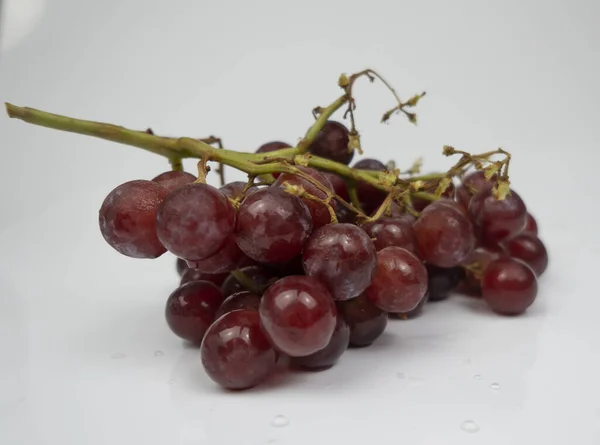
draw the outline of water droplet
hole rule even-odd
[[[479,431],[479,427],[475,422],[470,420],[466,420],[461,424],[460,428],[464,431],[468,433],[475,433]]]
[[[474,375],[473,378],[475,380],[481,380],[484,378],[480,375]]]
[[[491,383],[489,387],[490,387],[491,390],[495,391],[499,391],[500,389],[501,388],[499,383],[493,382],[495,383]]]
[[[402,372],[397,372],[396,375],[397,378],[400,379],[405,379],[406,377],[406,375]]]
[[[120,359],[125,358],[125,354],[119,352],[117,353],[112,354],[111,358],[116,359]]]
[[[275,427],[283,427],[288,425],[289,423],[289,419],[283,415],[276,415],[271,422],[271,425]]]
[[[154,355],[157,357],[163,356],[165,354],[162,351],[158,350],[154,352]]]

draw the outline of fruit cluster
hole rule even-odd
[[[445,146],[445,155],[460,154],[461,158],[448,172],[419,176],[416,167],[404,173],[375,159],[364,159],[349,167],[356,151],[362,151],[352,115],[351,129],[328,117],[344,103],[353,111],[352,84],[358,75],[339,78],[345,94],[329,107],[316,109],[316,122],[296,148],[278,141],[265,144],[252,154],[213,149],[195,140],[178,140],[112,127],[112,132],[104,131],[107,125],[71,120],[38,111],[9,106],[9,115],[34,123],[102,137],[147,148],[169,157],[175,168],[152,179],[128,181],[111,191],[100,208],[99,221],[101,233],[110,246],[130,258],[156,258],[168,251],[176,256],[181,285],[167,298],[166,322],[174,334],[198,346],[207,375],[224,388],[245,389],[263,382],[274,370],[283,356],[295,367],[322,369],[333,366],[349,346],[362,347],[372,344],[384,332],[390,315],[405,319],[418,313],[427,301],[444,300],[454,289],[483,298],[494,312],[505,315],[522,314],[536,299],[537,281],[548,265],[548,254],[537,234],[537,225],[520,196],[509,187],[508,170],[510,155],[501,149],[475,156]],[[213,160],[249,173],[249,182],[232,182],[217,188],[206,183],[207,161]],[[181,158],[191,154],[201,158],[198,177],[179,169]],[[405,113],[412,122],[417,117],[405,109],[417,104],[420,94],[391,110]]]

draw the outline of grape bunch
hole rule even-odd
[[[119,253],[134,258],[156,259],[167,252],[175,256],[180,283],[167,299],[165,312],[166,324],[175,335],[199,347],[202,364],[210,379],[227,389],[246,389],[264,382],[282,362],[296,368],[319,370],[333,367],[348,348],[368,347],[382,335],[390,318],[407,319],[419,315],[430,302],[445,300],[454,291],[481,298],[495,314],[510,316],[524,313],[536,300],[538,281],[548,266],[548,252],[538,236],[538,224],[508,180],[509,154],[501,149],[476,156],[445,146],[444,155],[461,154],[460,160],[446,172],[420,175],[417,167],[403,173],[392,164],[364,157],[349,168],[356,151],[363,153],[352,115],[350,128],[328,117],[345,103],[353,113],[352,83],[360,76],[379,77],[374,71],[368,70],[338,81],[345,94],[326,108],[315,108],[316,122],[296,147],[281,141],[267,142],[252,154],[216,149],[199,140],[157,137],[151,132],[138,132],[108,125],[73,119],[8,105],[9,115],[49,127],[99,136],[143,147],[168,157],[174,169],[149,180],[141,179],[122,183],[108,194],[99,211],[99,228],[106,242]],[[248,173],[248,182],[229,182],[218,188],[207,183],[208,160],[228,165]],[[413,123],[417,116],[408,110],[416,105],[423,93],[385,113],[383,121],[395,113],[404,113]],[[181,158],[191,154],[200,159],[197,176],[181,170]]]

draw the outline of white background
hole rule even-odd
[[[359,126],[368,155],[408,166],[417,156],[424,156],[426,169],[447,168],[451,161],[440,156],[443,143],[468,151],[486,151],[500,146],[513,153],[512,182],[537,218],[552,259],[536,303],[524,317],[500,318],[463,296],[428,306],[422,318],[407,322],[391,322],[385,335],[372,348],[348,352],[333,370],[315,375],[294,374],[278,385],[235,394],[222,392],[203,374],[197,350],[187,349],[168,330],[163,319],[164,301],[177,282],[172,256],[145,262],[120,256],[103,242],[97,226],[97,212],[106,193],[129,179],[150,178],[168,168],[165,160],[133,148],[30,126],[0,116],[0,267],[0,444],[327,444],[342,443],[411,444],[600,444],[600,339],[597,273],[599,250],[597,180],[600,106],[598,2],[590,1],[315,1],[3,0],[0,63],[0,100],[60,113],[180,136],[220,135],[230,149],[251,150],[273,138],[296,142],[311,122],[310,110],[336,98],[338,74],[374,67],[395,85],[403,98],[425,89],[429,95],[418,107],[420,123],[414,128],[398,116],[390,125],[379,125],[380,114],[394,104],[381,85],[361,84],[356,88]],[[286,416],[290,425],[276,429],[270,422],[278,413]],[[480,429],[470,434],[460,428],[469,419]]]

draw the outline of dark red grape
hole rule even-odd
[[[256,153],[266,153],[292,147],[290,145],[284,142],[276,141],[271,141],[273,142],[266,143],[260,146],[256,151]]]
[[[486,180],[485,176],[483,171],[475,171],[465,175],[462,179],[461,184],[456,191],[456,200],[466,209],[468,209],[471,198],[478,192],[483,189],[491,189],[497,178],[496,174],[489,179],[491,180]]]
[[[291,260],[301,252],[304,243],[313,228],[310,213],[306,205],[297,197],[292,195],[277,187],[269,187],[258,191],[246,197],[240,206],[238,214],[236,240],[242,251],[251,258],[260,262],[283,262]]]
[[[253,310],[258,311],[260,303],[261,296],[247,291],[241,291],[231,295],[225,299],[216,313],[215,318],[218,318],[225,314],[233,311],[242,309],[247,310]]]
[[[166,189],[155,182],[144,180],[135,180],[124,183],[112,190],[105,199],[99,211],[99,224],[102,235],[108,244],[120,253],[133,258],[156,258],[167,252],[156,233],[156,219],[158,210],[168,193]]]
[[[350,163],[355,153],[349,149],[349,130],[341,123],[334,121],[327,121],[313,142],[309,147],[309,151],[314,155],[335,161],[347,165]]]
[[[428,275],[428,289],[429,301],[439,301],[448,298],[449,294],[458,284],[465,275],[464,271],[461,267],[447,268],[441,268],[430,264],[426,264],[426,267]]]
[[[213,274],[207,274],[203,272],[194,269],[188,268],[183,274],[180,281],[180,286],[181,286],[192,281],[208,281],[220,287],[229,275],[229,273]]]
[[[215,321],[208,330],[202,343],[201,350],[202,363],[206,372],[213,381],[225,388],[238,390],[250,388],[264,381],[276,368],[278,354],[271,346],[260,326],[258,311],[238,310],[226,314]]]
[[[298,255],[291,260],[287,262],[281,263],[262,263],[261,265],[267,269],[271,270],[276,276],[283,277],[291,275],[304,275],[304,272],[302,262],[302,256]]]
[[[491,262],[484,272],[481,285],[483,298],[495,312],[507,315],[516,315],[524,312],[534,301],[537,295],[537,280],[535,274],[531,268],[521,261],[509,258],[505,258]]]
[[[314,278],[303,276],[290,276],[281,279],[268,288],[262,298],[259,309],[261,324],[272,343],[280,351],[292,357],[306,356],[314,353],[326,347],[330,341],[335,328],[337,312],[334,302],[326,287]]]
[[[377,264],[375,247],[366,232],[358,227],[350,224],[331,224],[317,229],[306,242],[303,253],[303,264],[305,273],[309,276],[316,278],[327,286],[333,297],[337,300],[346,300],[357,296],[363,292],[371,282]]]
[[[412,199],[412,203],[413,209],[419,212],[423,210],[426,207],[431,204],[431,201],[415,197]],[[454,199],[456,191],[456,186],[451,182],[441,196],[450,199]],[[428,184],[420,191],[432,194],[434,194],[438,186],[435,182],[431,184]]]
[[[224,246],[215,254],[203,260],[192,261],[188,261],[188,266],[206,273],[213,274],[228,272],[237,269],[240,262],[245,256],[245,255],[239,248],[234,237],[230,237],[226,242]]]
[[[171,192],[186,185],[194,182],[197,178],[193,175],[187,172],[181,171],[168,171],[159,175],[152,179],[152,181],[156,182],[168,190],[168,192]]]
[[[473,226],[463,211],[459,210],[458,205],[452,205],[443,200],[439,200],[425,208],[413,226],[416,235],[419,253],[422,258],[429,263],[441,267],[453,267],[457,266],[466,259],[475,246],[475,238]]]
[[[301,187],[309,194],[323,200],[327,198],[327,194],[307,180],[297,175],[289,173],[282,173],[272,186],[284,188],[285,183],[295,186]],[[331,223],[331,216],[327,207],[325,204],[302,196],[302,200],[309,210],[312,218],[313,230],[324,225]],[[333,187],[329,179],[320,172],[311,168],[301,166],[296,167],[307,175],[318,181],[333,192]],[[335,211],[336,203],[332,200],[330,204]]]
[[[343,315],[350,328],[350,345],[356,347],[363,347],[371,345],[385,330],[388,320],[388,314],[377,307],[363,295],[359,297],[344,301],[337,301],[338,311]]]
[[[216,254],[233,234],[235,226],[235,210],[226,197],[217,189],[209,185],[200,183],[193,183],[180,188],[169,194],[160,206],[157,214],[156,225],[158,237],[166,248],[178,257],[188,260],[202,260]]]
[[[239,269],[253,284],[259,288],[265,287],[270,283],[275,281],[276,275],[271,271],[261,266],[250,266]],[[243,291],[252,291],[252,289],[247,289],[234,277],[236,276],[230,274],[224,281],[221,287],[223,293],[226,298],[233,294]]]
[[[426,268],[417,256],[405,249],[393,246],[382,249],[377,254],[377,269],[370,285],[365,291],[365,296],[381,309],[387,312],[398,313],[405,313],[415,308],[424,297],[427,290],[428,277]]]
[[[493,245],[498,243],[521,232],[525,226],[527,217],[527,212],[525,204],[517,193],[513,191],[502,200],[497,199],[493,196],[492,189],[488,188],[480,191],[472,197],[469,207],[469,213],[484,245]]]
[[[326,347],[308,356],[302,357],[294,357],[291,362],[293,365],[312,370],[322,370],[332,367],[340,358],[349,346],[350,332],[350,328],[342,315],[338,314],[334,331],[330,341]]]
[[[235,181],[237,182],[232,182],[225,185],[219,188],[219,190],[225,196],[229,198],[234,199],[242,195],[243,191],[246,186],[246,183],[241,181]],[[246,191],[246,196],[258,190],[258,187],[252,186]]]
[[[538,227],[536,219],[534,218],[532,214],[528,213],[527,214],[525,228],[522,230],[524,231],[532,233],[537,235],[538,233]]]
[[[214,321],[216,312],[223,301],[223,296],[221,291],[215,284],[205,281],[192,281],[176,289],[169,297],[167,301],[165,313],[167,323],[174,334],[194,344],[200,344],[206,331]]]
[[[545,246],[541,240],[534,233],[528,232],[523,232],[518,235],[502,243],[508,254],[512,257],[520,260],[529,265],[538,277],[542,275],[548,266],[548,254]]]
[[[476,247],[463,262],[462,265],[465,272],[464,285],[464,291],[471,294],[480,295],[481,291],[481,281],[483,274],[490,263],[506,255],[503,253],[483,247]]]
[[[427,292],[425,296],[418,304],[415,308],[407,312],[395,313],[389,314],[390,317],[405,320],[413,319],[419,317],[422,313],[425,305],[429,300],[429,293]]]
[[[180,277],[184,275],[184,274],[189,268],[188,264],[187,263],[184,259],[178,258],[177,257],[176,264],[176,270]]]
[[[334,191],[339,197],[343,199],[348,203],[350,199],[349,197],[347,185],[345,180],[340,176],[336,174],[329,172],[321,172],[331,183]]]
[[[412,225],[416,221],[417,217],[413,215],[404,209],[400,207],[397,203],[393,202],[390,207],[391,212],[391,217],[394,218],[402,219],[411,224]]]
[[[386,197],[386,193],[370,184],[363,181],[359,181],[356,187],[358,199],[365,213],[370,214],[379,208],[380,205],[382,204]],[[386,166],[378,160],[366,158],[356,163],[353,168],[361,170],[373,170],[386,171]]]
[[[357,214],[353,211],[349,209],[345,206],[339,203],[338,203],[336,211],[336,216],[339,223],[356,224],[357,220]]]
[[[414,253],[417,251],[417,247],[416,236],[412,224],[407,219],[395,218],[380,218],[380,219],[366,223],[361,226],[372,239],[377,251],[384,249],[386,247],[395,246],[404,248]]]

